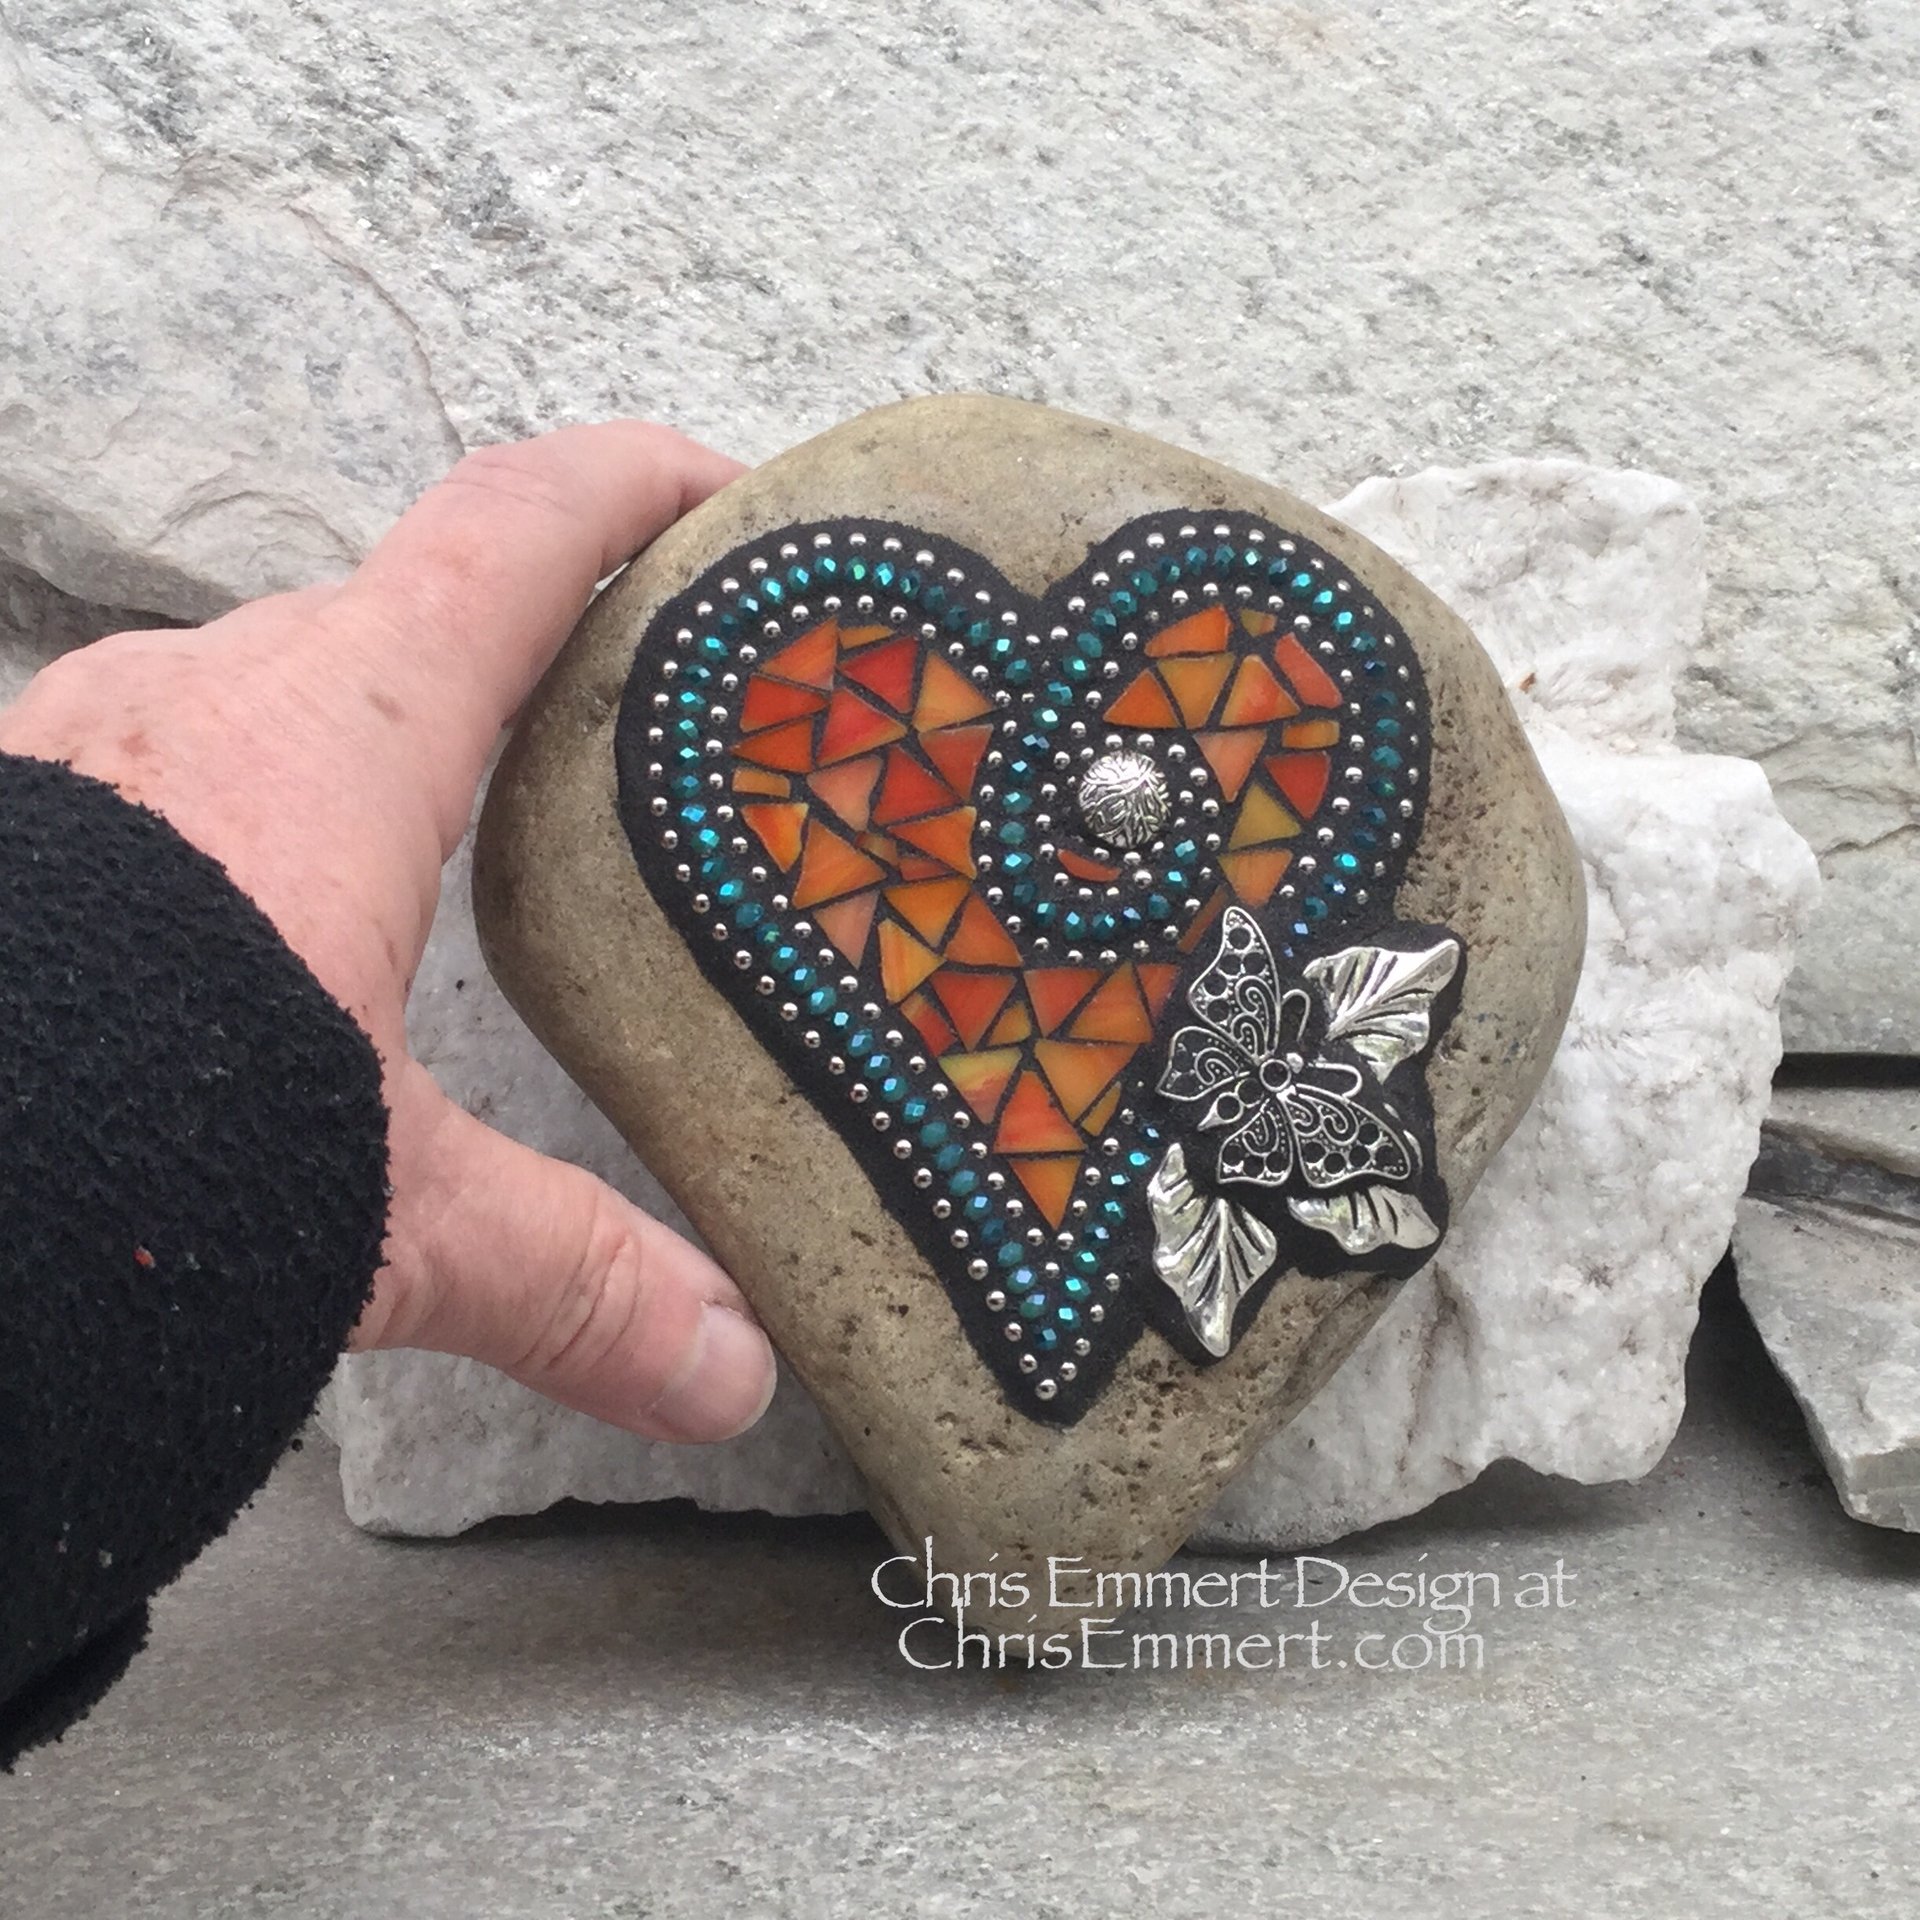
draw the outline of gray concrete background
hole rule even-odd
[[[0,1910],[11,1920],[390,1920],[705,1920],[717,1916],[1152,1916],[1420,1914],[1435,1920],[1749,1920],[1756,1914],[1911,1916],[1920,1900],[1920,1789],[1913,1778],[1920,1539],[1861,1526],[1840,1514],[1792,1404],[1724,1286],[1715,1286],[1700,1330],[1688,1420],[1667,1462],[1639,1486],[1586,1489],[1502,1467],[1423,1514],[1326,1550],[1354,1572],[1568,1567],[1572,1609],[1487,1613],[1481,1673],[913,1674],[892,1651],[893,1621],[865,1591],[882,1540],[869,1523],[699,1519],[680,1509],[570,1509],[437,1545],[379,1543],[348,1526],[321,1453],[294,1457],[251,1513],[163,1599],[153,1648],[89,1724],[0,1784]],[[1327,1607],[1333,1659],[1383,1615]],[[1235,1631],[1304,1622],[1245,1609]],[[1188,1629],[1222,1622],[1198,1613],[1156,1622]]]

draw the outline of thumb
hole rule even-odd
[[[732,1281],[712,1260],[584,1170],[546,1157],[486,1127],[445,1096],[423,1068],[410,1061],[391,1088],[393,1188],[386,1261],[353,1342],[355,1348],[420,1346],[479,1358],[556,1401],[650,1438],[714,1442],[752,1426],[770,1402],[776,1380],[772,1350]]]

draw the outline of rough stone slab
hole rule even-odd
[[[1920,999],[1896,989],[1920,928],[1920,765],[1910,639],[1919,602],[1908,502],[1920,432],[1911,241],[1920,11],[1906,0],[1811,8],[1716,0],[1635,0],[1524,17],[1504,0],[1385,0],[1360,8],[1183,1],[1090,13],[1066,52],[1054,14],[981,0],[686,6],[675,0],[552,0],[492,11],[329,0],[265,16],[242,0],[192,0],[164,9],[25,0],[0,25],[0,551],[80,598],[198,616],[239,596],[335,573],[460,446],[617,409],[659,414],[757,458],[890,397],[980,387],[1121,421],[1325,499],[1365,476],[1534,448],[1676,474],[1702,503],[1711,537],[1706,620],[1679,686],[1679,738],[1695,748],[1758,757],[1835,880],[1787,1005],[1796,1048],[1920,1050]]]
[[[1782,1095],[1769,1117],[1749,1196],[1740,1205],[1734,1243],[1741,1295],[1770,1353],[1795,1393],[1848,1514],[1879,1526],[1920,1532],[1920,1088],[1881,1090],[1797,1089]]]
[[[1256,1459],[1199,1537],[1218,1544],[1318,1542],[1421,1506],[1504,1456],[1586,1482],[1641,1474],[1661,1455],[1682,1409],[1681,1367],[1700,1285],[1725,1248],[1779,1053],[1776,999],[1816,887],[1811,856],[1779,817],[1753,764],[1675,751],[1670,734],[1674,676],[1700,603],[1701,525],[1681,489],[1658,477],[1516,462],[1363,488],[1334,510],[1437,584],[1495,653],[1581,848],[1589,882],[1589,950],[1568,1034],[1535,1106],[1458,1219],[1443,1258],[1416,1281],[1305,1413]],[[436,1534],[568,1496],[636,1500],[686,1496],[711,1506],[837,1511],[859,1503],[858,1487],[803,1399],[785,1396],[763,1428],[722,1448],[654,1447],[555,1408],[481,1368],[430,1354],[378,1354],[345,1363],[330,1408],[349,1510],[364,1526]],[[479,967],[461,865],[453,868],[412,1009],[416,1048],[458,1097],[512,1133],[584,1160],[650,1206],[662,1196],[506,1007]]]

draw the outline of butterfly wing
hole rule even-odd
[[[1221,1141],[1217,1161],[1218,1178],[1266,1186],[1283,1186],[1293,1173],[1295,1145],[1287,1116],[1275,1102],[1263,1098],[1251,1107],[1243,1124]]]
[[[1388,1118],[1365,1107],[1352,1097],[1362,1082],[1357,1070],[1342,1068],[1340,1075],[1352,1074],[1352,1086],[1336,1087],[1323,1081],[1298,1080],[1280,1095],[1279,1103],[1294,1137],[1302,1176],[1309,1187],[1324,1191],[1362,1177],[1394,1183],[1410,1182],[1419,1167],[1419,1151],[1415,1141]]]
[[[1294,1040],[1298,1033],[1284,1030],[1281,993],[1276,966],[1264,934],[1252,916],[1239,906],[1228,906],[1223,917],[1221,937],[1215,957],[1195,979],[1188,991],[1188,1002],[1198,1017],[1230,1040],[1254,1063],[1280,1052],[1282,1039]]]

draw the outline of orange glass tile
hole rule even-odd
[[[926,733],[972,720],[991,712],[991,701],[939,655],[927,658],[912,719],[917,730]]]
[[[1336,708],[1341,704],[1337,686],[1292,633],[1287,633],[1274,645],[1274,659],[1303,704],[1310,707]]]
[[[1041,1039],[1034,1047],[1034,1057],[1068,1117],[1078,1121],[1127,1066],[1138,1049],[1125,1045]]]
[[[1241,728],[1223,732],[1202,732],[1195,736],[1196,742],[1219,784],[1223,798],[1230,803],[1238,798],[1267,741],[1265,728]]]
[[[1160,659],[1181,655],[1216,653],[1226,649],[1229,631],[1227,614],[1223,607],[1214,606],[1186,618],[1167,628],[1146,643],[1145,652],[1149,658]]]
[[[1282,729],[1281,745],[1290,750],[1306,750],[1330,748],[1338,743],[1340,736],[1340,725],[1335,719],[1302,719],[1291,722]]]
[[[859,965],[863,959],[879,899],[877,888],[863,892],[815,909],[811,916],[821,932],[852,964]]]
[[[1121,871],[1121,867],[1098,861],[1067,848],[1060,848],[1056,855],[1057,862],[1063,869],[1075,877],[1090,882],[1105,884],[1115,880]]]
[[[1302,823],[1272,792],[1264,783],[1258,783],[1250,790],[1241,806],[1228,842],[1229,850],[1266,845],[1298,835]]]
[[[1230,888],[1220,887],[1203,907],[1176,944],[1182,953],[1191,953],[1196,950],[1227,902],[1230,894]]]
[[[870,827],[859,835],[858,844],[862,850],[884,865],[899,865],[900,851],[895,841],[882,831]]]
[[[932,976],[931,989],[953,1023],[964,1045],[977,1047],[1007,1001],[1014,984],[1012,976],[1002,973],[968,973],[944,968]]]
[[[1286,849],[1266,848],[1222,854],[1220,861],[1222,873],[1243,903],[1256,908],[1265,905],[1292,862],[1292,853]]]
[[[987,1037],[989,1045],[1013,1044],[1030,1038],[1033,1032],[1032,1021],[1025,1004],[1016,998],[1002,1014]]]
[[[763,663],[761,670],[804,685],[825,689],[832,685],[839,648],[838,623],[829,618],[802,634]]]
[[[809,811],[805,803],[773,802],[743,805],[740,810],[741,818],[760,840],[777,866],[784,872],[800,857],[803,829]]]
[[[875,803],[873,816],[876,823],[888,825],[952,807],[956,796],[945,784],[901,747],[895,746],[887,753],[885,777]]]
[[[896,830],[900,839],[941,861],[951,870],[971,877],[973,873],[972,839],[976,810],[965,806],[949,813],[902,825]]]
[[[1325,752],[1276,755],[1265,762],[1265,770],[1283,797],[1303,819],[1311,819],[1323,801],[1330,774],[1330,758]]]
[[[802,719],[749,737],[733,746],[732,753],[736,758],[773,769],[792,772],[807,772],[815,765],[813,740],[814,724],[813,719]]]
[[[1090,1137],[1096,1136],[1108,1126],[1118,1108],[1124,1089],[1117,1081],[1080,1119],[1081,1130]]]
[[[806,909],[886,878],[883,866],[831,830],[816,816],[808,825],[805,850],[791,904],[797,909]]]
[[[953,869],[945,862],[935,859],[918,850],[897,848],[892,859],[900,879],[910,881],[918,881],[952,876]]]
[[[976,894],[967,901],[957,926],[943,944],[946,960],[964,965],[1018,967],[1022,956],[986,901]]]
[[[1139,674],[1105,711],[1104,718],[1112,724],[1129,728],[1157,729],[1174,727],[1181,724],[1165,688],[1150,670]]]
[[[923,734],[918,743],[920,750],[958,794],[965,795],[970,791],[980,761],[991,738],[992,726],[985,724]]]
[[[856,683],[896,710],[904,713],[912,706],[916,671],[920,661],[920,642],[915,635],[905,635],[888,644],[873,647],[850,658],[842,658],[841,669],[843,679]]]
[[[941,1073],[981,1120],[991,1120],[997,1111],[1002,1097],[1020,1062],[1021,1054],[1017,1047],[977,1052],[950,1053],[940,1057]]]
[[[810,789],[848,826],[858,833],[868,826],[874,787],[881,770],[881,758],[878,754],[817,771],[809,780]]]
[[[930,1052],[937,1054],[958,1045],[958,1036],[937,1005],[927,993],[919,992],[910,996],[901,1004],[901,1010],[912,1023]]]
[[[1205,723],[1233,665],[1232,657],[1223,654],[1167,660],[1160,669],[1182,717],[1189,726],[1197,726]]]
[[[1263,638],[1271,634],[1278,623],[1276,615],[1270,611],[1259,609],[1242,609],[1238,616],[1240,624],[1246,632],[1257,638]]]
[[[834,693],[822,725],[818,759],[825,764],[866,753],[901,737],[907,730],[901,721],[844,687]]]
[[[940,955],[923,944],[905,927],[888,918],[879,927],[878,946],[882,985],[889,999],[898,1004],[940,965]]]
[[[1009,1164],[1040,1212],[1052,1227],[1058,1228],[1070,1204],[1082,1162],[1081,1156],[1014,1160]]]
[[[797,686],[756,674],[748,685],[741,712],[742,733],[752,733],[768,727],[818,712],[827,703],[825,694],[813,689]]]
[[[840,642],[843,653],[873,645],[895,633],[896,629],[884,623],[872,623],[851,627],[842,626]]]
[[[1139,1044],[1152,1038],[1152,1024],[1139,992],[1132,965],[1120,967],[1094,994],[1074,1020],[1067,1035],[1074,1039]]]
[[[887,895],[888,905],[926,941],[936,944],[943,938],[961,904],[970,894],[971,882],[954,877],[943,877],[890,888]]]
[[[1178,978],[1179,968],[1175,965],[1163,963],[1140,963],[1136,970],[1150,1016],[1157,1021]]]
[[[1028,997],[1043,1032],[1052,1033],[1103,978],[1098,970],[1091,968],[1041,968],[1028,970],[1025,976]]]
[[[1011,1154],[1072,1152],[1084,1148],[1083,1138],[1072,1125],[1040,1075],[1030,1069],[1020,1073],[1002,1109],[993,1144],[995,1152]]]
[[[1249,656],[1242,659],[1220,713],[1220,724],[1227,727],[1263,726],[1274,720],[1290,717],[1299,711],[1299,704],[1285,691],[1263,659]]]
[[[792,781],[785,775],[743,765],[734,772],[733,787],[736,794],[775,797],[789,797],[792,791]]]

